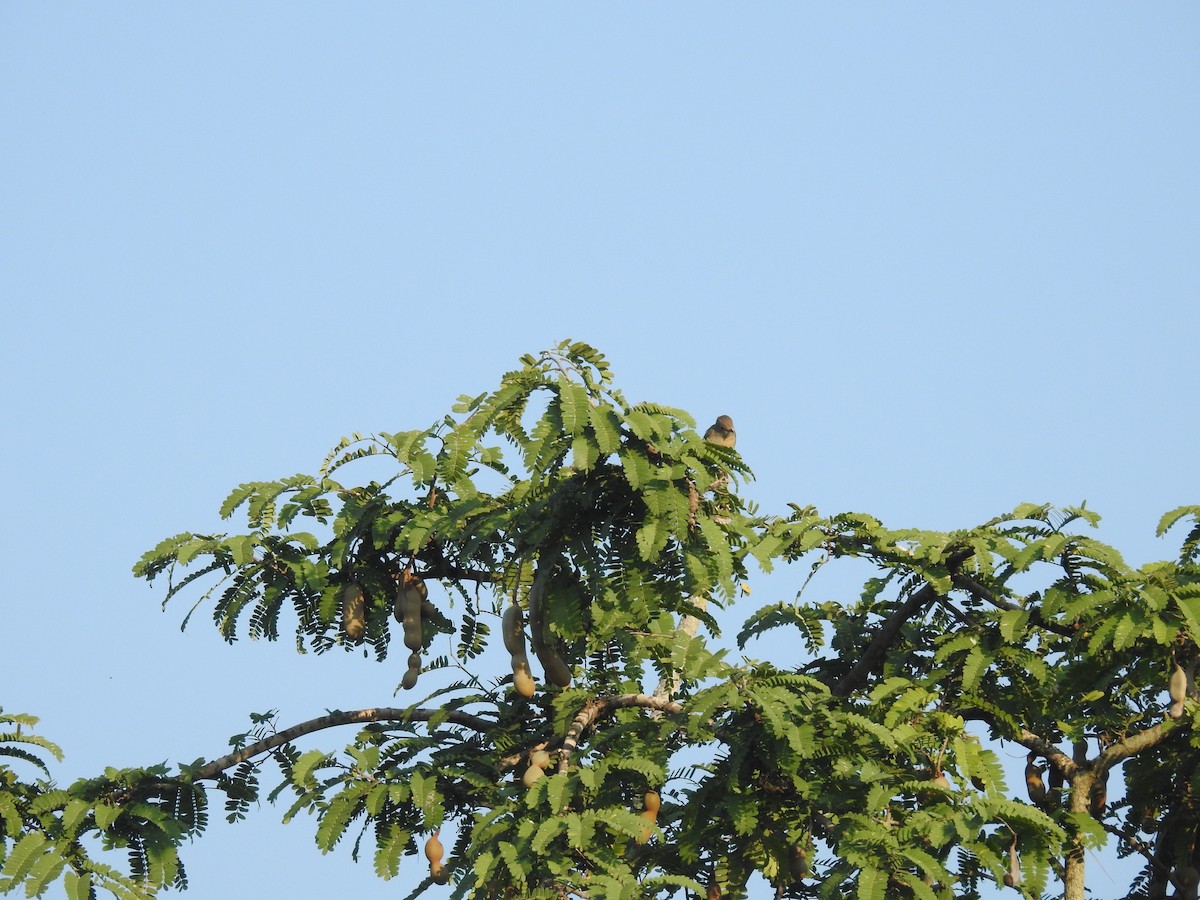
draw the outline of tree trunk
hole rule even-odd
[[[1071,842],[1064,861],[1064,900],[1085,900],[1085,857],[1083,844],[1080,836],[1076,835],[1071,837]],[[1090,815],[1091,792],[1095,781],[1095,773],[1087,770],[1077,772],[1071,783],[1068,804],[1069,811]]]

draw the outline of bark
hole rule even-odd
[[[1073,836],[1064,861],[1064,900],[1085,900],[1085,857],[1083,844],[1078,836]],[[1091,793],[1096,776],[1094,772],[1086,769],[1079,769],[1072,781],[1068,802],[1070,811],[1089,815]]]
[[[479,717],[460,711],[450,711],[445,714],[442,710],[424,709],[372,708],[352,711],[339,711],[298,724],[202,766],[193,776],[197,780],[214,779],[223,771],[302,736],[323,729],[342,725],[381,721],[427,721],[437,714],[444,714],[447,721],[485,732],[493,727],[493,723]]]

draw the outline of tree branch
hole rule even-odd
[[[1099,754],[1094,763],[1098,771],[1106,771],[1124,760],[1159,744],[1172,733],[1184,725],[1184,720],[1166,719],[1147,729],[1117,742],[1108,747]]]
[[[678,691],[681,681],[678,671],[671,670],[668,674],[661,679],[653,695],[654,698],[669,700]],[[685,615],[677,625],[676,632],[694,639],[700,624],[700,619],[693,615]],[[691,598],[692,604],[702,612],[706,610],[709,602],[706,596],[697,595]]]
[[[832,695],[839,697],[845,697],[864,684],[868,676],[883,658],[905,623],[920,612],[937,597],[936,590],[928,582],[924,587],[910,595],[907,601],[894,611],[883,624],[859,660],[853,667],[832,689]]]
[[[566,772],[570,755],[577,749],[578,743],[585,731],[594,726],[601,717],[621,708],[640,707],[665,713],[677,714],[684,711],[684,705],[666,698],[641,694],[627,694],[590,699],[583,707],[572,722],[563,741],[558,766],[558,772]]]
[[[952,581],[955,586],[1000,609],[1007,610],[1014,610],[1024,608],[997,596],[987,588],[966,574],[958,573],[952,576]],[[1044,619],[1037,608],[1029,609],[1030,615],[1030,622],[1036,626],[1060,635],[1072,638],[1076,632],[1074,628]]]
[[[1064,753],[1055,745],[1025,728],[1023,726],[1016,738],[1016,741],[1046,760],[1058,770],[1068,782],[1072,782],[1075,776],[1082,767],[1071,757]]]
[[[401,721],[405,722],[428,721],[435,716],[442,715],[446,721],[465,726],[480,732],[486,732],[494,725],[482,718],[458,710],[389,708],[385,707],[348,711],[336,711],[324,716],[300,723],[204,765],[193,774],[195,780],[213,780],[222,772],[248,759],[276,748],[306,734],[341,725],[383,721]]]

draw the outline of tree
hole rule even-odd
[[[976,897],[992,881],[1034,898],[1061,880],[1066,898],[1084,897],[1085,849],[1109,842],[1146,862],[1129,895],[1195,897],[1200,866],[1195,671],[1200,640],[1200,506],[1181,507],[1162,517],[1159,532],[1190,523],[1178,559],[1130,568],[1115,550],[1074,529],[1098,521],[1092,510],[1024,504],[977,527],[948,533],[889,529],[871,516],[792,505],[784,515],[762,515],[738,493],[751,473],[736,449],[704,439],[681,409],[624,400],[601,353],[567,341],[505,374],[496,390],[462,400],[428,429],[343,439],[315,474],[240,485],[221,506],[222,518],[245,515],[244,532],[179,534],[159,544],[134,566],[137,577],[166,582],[166,597],[199,593],[223,636],[275,639],[293,628],[299,648],[319,653],[369,650],[382,662],[401,639],[407,690],[442,685],[413,706],[338,711],[282,730],[264,713],[227,757],[182,767],[119,770],[57,789],[42,756],[58,748],[28,731],[32,717],[7,716],[0,752],[41,771],[34,779],[0,766],[1,890],[40,895],[61,876],[69,896],[147,897],[164,885],[187,886],[177,847],[203,830],[214,790],[235,820],[260,796],[263,774],[279,771],[270,799],[292,798],[284,819],[311,810],[322,850],[350,840],[384,879],[397,875],[402,856],[427,853],[431,871],[419,888],[480,897],[742,896],[757,872],[783,897]],[[876,575],[844,603],[775,602],[752,612],[737,637],[738,646],[782,629],[804,647],[788,665],[734,661],[713,642],[720,610],[745,597],[748,568],[806,564],[813,572],[851,558],[871,565]],[[1012,796],[996,751],[1002,741],[1028,751],[1024,796]],[[296,750],[299,735],[351,724],[357,729],[344,751]],[[129,851],[127,871],[102,863],[97,843]],[[348,485],[339,480],[356,466],[384,472],[383,480]],[[497,626],[512,669],[488,669]],[[454,634],[453,654],[429,654],[437,635]],[[1114,771],[1125,780],[1120,799],[1110,801],[1106,788]]]

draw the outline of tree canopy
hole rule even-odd
[[[219,508],[222,518],[243,524],[228,533],[186,532],[164,540],[137,563],[133,572],[208,615],[225,639],[293,637],[302,652],[368,652],[400,673],[397,706],[335,711],[292,726],[259,712],[227,756],[174,768],[115,769],[61,788],[46,759],[60,754],[27,714],[0,714],[0,890],[39,896],[59,881],[69,897],[139,898],[188,883],[178,847],[205,829],[214,793],[237,820],[262,796],[285,806],[284,820],[312,813],[321,850],[347,845],[385,880],[419,865],[426,874],[414,892],[457,897],[743,897],[756,873],[781,897],[970,898],[994,882],[1024,897],[1085,895],[1085,850],[1108,844],[1145,862],[1128,895],[1195,897],[1200,874],[1196,671],[1200,631],[1200,506],[1182,506],[1164,515],[1157,530],[1182,535],[1177,558],[1134,567],[1086,532],[1099,518],[1089,509],[1024,503],[977,526],[949,532],[889,528],[867,513],[822,514],[802,501],[765,513],[742,495],[752,471],[731,441],[707,440],[690,414],[665,405],[627,402],[598,350],[567,341],[504,374],[497,389],[462,399],[429,428],[343,438],[315,473],[240,485]],[[859,593],[836,601],[751,603],[750,573],[791,565],[812,573],[848,559],[873,567]],[[795,658],[770,662],[737,657],[720,640],[717,614],[749,607],[735,642],[744,651],[765,634],[791,635]],[[351,742],[340,750],[298,750],[297,737],[353,725]],[[1028,753],[1023,785],[1009,785],[998,750],[1005,743]]]

